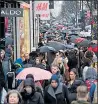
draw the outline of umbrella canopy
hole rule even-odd
[[[94,52],[96,55],[98,59],[98,44],[92,44],[92,46],[91,44],[89,48],[88,46],[88,50],[90,50]]]
[[[74,43],[75,39],[78,38],[79,38],[79,36],[71,35],[70,38],[71,36],[70,40]]]
[[[79,43],[85,40],[85,38],[79,38],[81,37],[75,39],[75,43]]]
[[[92,52],[98,52],[98,45],[96,44],[91,45],[88,49],[88,50],[94,51]]]
[[[54,48],[55,49],[57,50],[55,51],[64,50],[66,49],[65,45],[61,43],[56,41],[52,41],[52,42],[47,43],[47,45]]]
[[[86,39],[84,40],[79,43],[77,43],[77,46],[84,47],[88,47],[91,42],[88,40]]]
[[[57,36],[50,34],[49,34],[45,37],[50,38],[55,38]]]
[[[68,33],[68,30],[63,30],[60,32],[64,33]]]
[[[40,32],[43,33],[47,32],[47,30],[45,29],[40,29]]]
[[[40,48],[40,52],[52,52],[50,51],[56,52],[56,51],[53,47],[47,46],[43,46],[41,47]]]
[[[31,74],[35,77],[34,78],[35,81],[42,80],[47,80],[51,78],[52,74],[50,72],[43,69],[38,68],[34,67],[28,67],[30,68],[26,68],[19,73],[16,77],[16,79],[18,79],[23,80],[27,78],[25,77],[29,74]]]
[[[73,49],[75,47],[72,45],[66,45],[64,46],[68,49]]]

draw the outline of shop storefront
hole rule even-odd
[[[11,45],[13,49],[12,48],[13,52],[13,60],[15,60],[17,56],[16,53],[17,53],[16,50],[17,46],[15,46],[16,44],[16,30],[17,28],[15,24],[16,24],[16,17],[0,17],[0,44],[1,48],[0,46],[1,49],[5,49],[8,44],[10,44]],[[16,1],[14,0],[11,2],[7,0],[3,1],[5,0],[1,0],[0,3],[0,7],[3,8],[17,8],[15,7],[20,8],[20,4]]]
[[[13,59],[16,60],[16,59],[21,57],[22,59],[24,55],[24,54],[28,52],[30,52],[30,35],[29,20],[29,11],[30,7],[28,3],[22,2],[18,2],[14,0],[10,2],[8,1],[10,0],[1,0],[0,3],[0,7],[5,8],[23,8],[23,17],[0,17],[0,46],[3,46],[0,48],[5,49],[5,47],[9,44],[11,44],[13,48]],[[2,39],[2,43],[1,41]]]

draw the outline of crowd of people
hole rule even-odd
[[[97,58],[94,52],[90,51],[87,50],[87,46],[86,48],[82,47],[78,48],[75,48],[71,50],[60,50],[56,52],[42,53],[40,53],[37,49],[36,52],[29,53],[25,53],[24,56],[25,60],[20,59],[22,58],[17,59],[14,63],[12,60],[12,50],[10,44],[6,50],[0,50],[0,104],[98,104],[97,99],[97,62]],[[51,72],[52,74],[51,78],[48,80],[44,80],[36,81],[35,82],[34,77],[31,73],[27,75],[25,80],[16,80],[16,76],[20,73],[17,69],[21,69],[23,70],[29,67],[37,67]]]

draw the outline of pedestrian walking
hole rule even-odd
[[[5,103],[1,103],[4,104],[22,104],[22,97],[18,91],[16,90],[10,90],[7,95],[6,98],[6,99]]]
[[[26,68],[34,66],[35,63],[34,62],[32,59],[30,59],[29,53],[25,53],[24,57],[25,59],[23,62],[23,67]]]
[[[91,103],[87,101],[88,99],[88,91],[86,86],[82,85],[81,87],[80,85],[77,89],[77,100],[72,102],[71,104],[89,104]]]
[[[76,77],[76,70],[74,69],[73,68],[70,72],[70,81],[68,81],[67,86],[69,93],[69,98],[71,102],[74,100],[76,100],[77,96],[77,90],[76,92],[77,87],[81,85],[82,84],[84,83],[80,80],[77,80]]]
[[[0,80],[0,104],[4,104],[5,96],[6,98],[7,93],[5,89],[2,85],[2,82]]]
[[[57,75],[52,75],[50,82],[50,86],[49,84],[45,89],[44,94],[44,98],[45,104],[70,104],[70,102],[68,96],[68,90],[66,86],[59,83],[59,79]]]
[[[60,70],[58,66],[57,65],[53,65],[52,64],[51,69],[52,74],[56,74],[57,75],[59,79],[59,83],[64,83],[64,81],[62,75],[60,74]]]
[[[35,87],[35,86],[34,82],[32,78],[28,78],[24,81],[24,85],[23,92],[21,92],[21,94],[23,98],[23,104],[44,104],[44,101],[42,95],[38,92],[36,92]]]

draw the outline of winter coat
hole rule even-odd
[[[83,75],[82,73],[83,77],[84,82],[86,79],[86,73],[89,67],[87,66],[85,66],[83,70]]]
[[[35,91],[35,85],[32,78],[27,78],[24,82],[24,87],[23,88],[27,86],[31,86],[32,88],[32,93],[30,94],[29,95],[25,89],[23,90],[25,91],[21,92],[21,93],[23,100],[23,104],[44,104],[44,101],[42,95],[38,92]]]
[[[18,58],[14,63],[14,65],[17,65],[22,68],[23,66],[23,62],[21,58]]]
[[[40,69],[45,69],[44,65],[40,63],[41,64],[37,64],[33,67],[42,68]]]
[[[45,89],[44,94],[44,98],[45,104],[70,104],[68,96],[68,91],[66,86],[59,84],[59,85],[56,90],[55,93],[52,87],[50,86],[52,85],[47,86]],[[65,101],[65,99],[66,99],[66,100]]]
[[[5,98],[7,94],[6,90],[3,88],[0,95],[0,104],[4,104],[5,100]]]
[[[71,53],[68,57],[68,65],[70,70],[69,71],[73,68],[76,68],[78,63],[77,57],[75,55],[71,55]]]
[[[5,78],[5,82],[7,79],[7,73],[10,71],[12,63],[11,64],[11,59],[7,57],[4,57],[3,61],[2,59],[2,66]]]
[[[89,80],[96,80],[97,78],[97,74],[94,68],[90,67],[89,67],[86,73],[86,78],[84,79]]]
[[[59,71],[58,71],[56,75],[58,76],[60,84],[61,83],[65,82],[64,81],[62,76]]]
[[[35,63],[34,62],[33,60],[29,59],[24,61],[23,60],[23,65],[25,68],[29,67],[33,67]]]
[[[5,56],[9,57],[9,59],[12,55],[12,50],[8,48],[6,48],[5,51]]]
[[[36,92],[35,92],[33,96],[28,96],[30,97],[26,96],[26,94],[25,93],[21,93],[22,95],[23,100],[23,104],[44,104],[44,101],[40,93]]]
[[[77,87],[83,84],[84,83],[80,80],[75,80],[72,84],[68,83],[67,87],[69,92],[69,98],[71,102],[74,100],[76,100],[77,96],[77,90],[76,92]]]
[[[14,41],[11,36],[7,36],[5,39],[5,43],[6,47],[8,44],[13,45],[14,43]]]
[[[5,84],[5,79],[3,70],[1,60],[0,63],[0,81],[2,84]],[[4,87],[3,85],[1,86]]]

